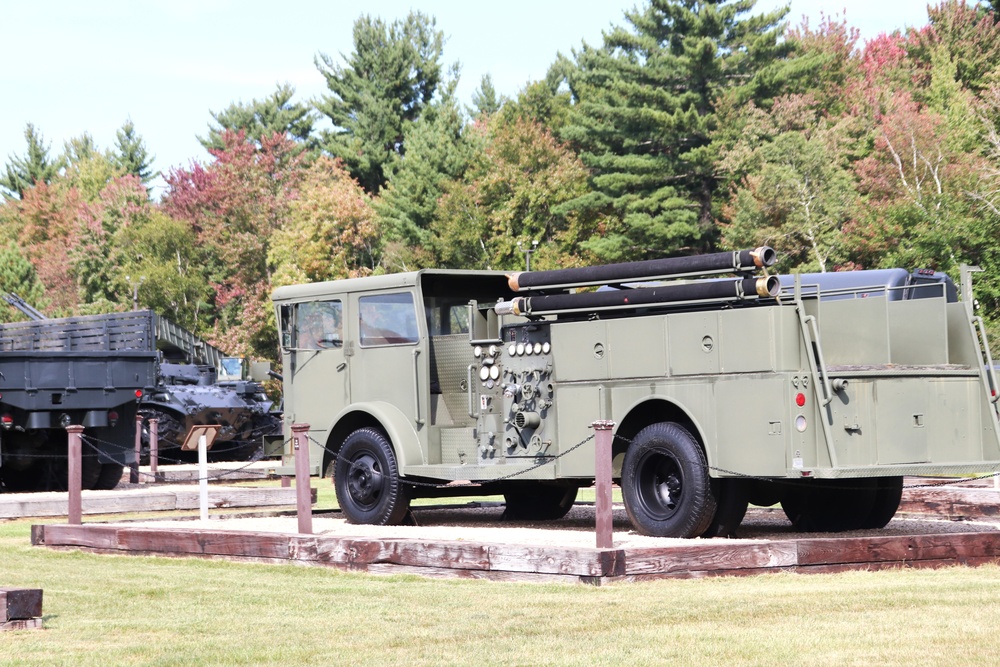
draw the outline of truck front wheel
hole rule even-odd
[[[392,525],[401,523],[408,512],[412,488],[401,481],[394,453],[390,443],[382,433],[372,428],[362,428],[351,433],[344,442],[335,464],[334,482],[339,505],[348,521],[357,524]]]
[[[652,536],[690,538],[704,534],[716,513],[716,501],[711,491],[707,462],[703,450],[695,439],[684,427],[672,422],[651,424],[640,431],[627,451],[623,462],[621,482],[624,504],[632,523],[639,532]]]

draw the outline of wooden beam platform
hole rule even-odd
[[[123,524],[35,525],[32,532],[32,544],[56,548],[76,548],[105,553],[174,556],[218,557],[242,560],[320,565],[376,573],[413,573],[433,577],[479,578],[508,581],[571,581],[595,584],[662,578],[684,578],[727,575],[751,575],[780,571],[807,573],[911,567],[938,567],[961,564],[1000,563],[1000,531],[859,537],[792,538],[769,540],[664,540],[670,546],[603,549],[463,540],[459,529],[454,540],[334,535],[306,535],[283,532],[167,528]]]
[[[43,589],[15,588],[0,588],[0,631],[28,629],[37,629],[42,627],[42,611]]]
[[[86,515],[199,509],[199,490],[197,486],[187,485],[158,485],[148,487],[102,491],[83,490],[82,495],[82,513]],[[243,487],[211,485],[209,489],[209,508],[296,506],[295,488],[267,487]],[[0,518],[68,516],[68,494],[64,492],[41,492],[37,493],[0,493]]]

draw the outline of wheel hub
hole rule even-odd
[[[369,505],[377,501],[381,494],[382,476],[377,460],[369,456],[361,456],[352,462],[348,478],[348,485],[352,498],[360,504]]]

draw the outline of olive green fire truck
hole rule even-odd
[[[947,276],[926,271],[889,270],[795,276],[768,275],[775,251],[766,248],[590,267],[527,272],[432,270],[282,287],[272,294],[279,321],[284,374],[284,414],[286,439],[294,422],[308,423],[312,472],[333,476],[339,504],[350,522],[377,524],[402,523],[413,497],[502,494],[509,518],[557,519],[570,509],[580,487],[592,485],[596,473],[592,422],[614,421],[613,472],[634,528],[647,535],[679,537],[733,535],[749,505],[780,505],[798,530],[832,531],[883,527],[897,511],[905,475],[960,475],[1000,470],[996,382],[981,320],[972,312],[971,279],[963,281],[963,301]],[[283,471],[293,469],[293,449],[286,445]]]

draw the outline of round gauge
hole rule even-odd
[[[482,353],[483,353],[482,347],[477,345],[478,346],[475,346],[473,351],[474,355],[474,357],[478,359],[478,358],[482,357]]]
[[[551,351],[551,346],[549,342],[546,342],[542,344],[542,353],[547,354]]]
[[[485,382],[489,378],[490,374],[490,369],[486,366],[481,366],[479,373],[481,380]]]
[[[534,355],[535,353],[537,355],[542,353],[542,345],[540,342],[536,342],[533,347],[534,351]]]
[[[488,355],[492,357],[494,357],[497,355],[499,351],[496,345],[490,345],[488,349]]]
[[[523,355],[525,351],[525,345],[522,343],[518,343],[516,347],[516,354],[519,356]]]
[[[489,371],[489,375],[492,380],[497,380],[500,375],[500,371],[499,367],[494,365],[490,367]]]
[[[526,345],[525,343],[525,354],[528,355],[532,355],[534,351],[533,346],[531,343],[527,343]]]
[[[516,352],[516,344],[512,343],[507,347],[507,352],[509,356],[514,356]]]

